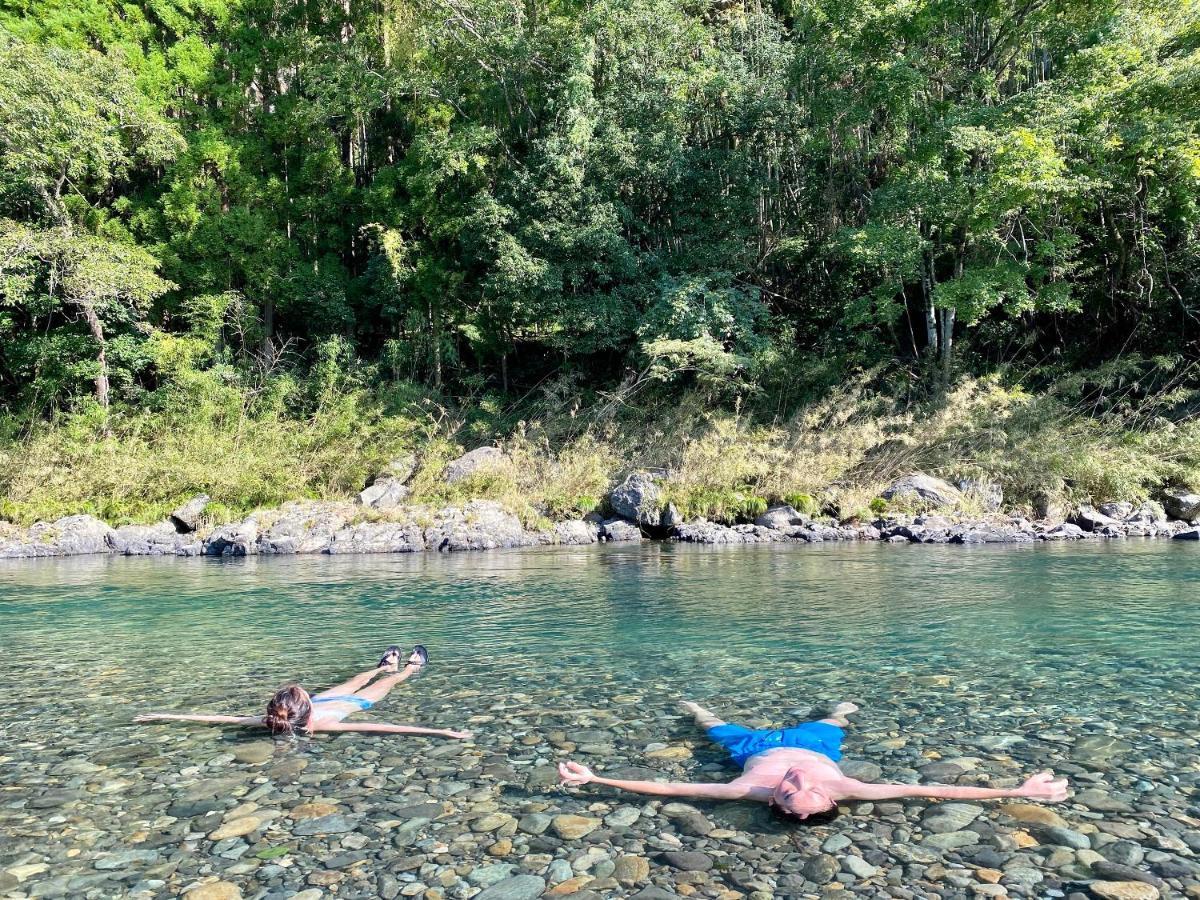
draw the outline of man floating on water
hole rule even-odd
[[[725,722],[698,704],[684,701],[680,704],[715,742],[728,749],[734,762],[743,767],[743,774],[729,783],[678,783],[611,779],[598,776],[582,764],[566,761],[558,765],[561,783],[571,787],[594,783],[640,793],[663,796],[764,802],[800,819],[833,810],[840,800],[883,800],[905,798],[971,800],[1022,798],[1058,802],[1067,799],[1067,779],[1055,779],[1051,772],[1036,773],[1017,788],[1003,789],[958,786],[867,783],[846,776],[837,765],[848,721],[846,717],[859,709],[854,703],[837,704],[829,717],[778,730],[755,730]]]

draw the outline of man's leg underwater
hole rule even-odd
[[[849,702],[842,702],[835,706],[828,717],[816,720],[823,723],[833,725],[844,729],[849,726],[847,716],[856,712],[860,709],[856,704]]]
[[[691,701],[680,701],[679,705],[683,709],[694,716],[696,724],[707,730],[727,723],[710,711]]]

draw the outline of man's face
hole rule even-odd
[[[787,771],[772,795],[771,803],[782,811],[803,820],[810,815],[824,812],[835,807],[835,801],[821,790],[811,785],[807,784],[800,769],[794,768]]]

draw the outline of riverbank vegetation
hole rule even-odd
[[[414,501],[487,496],[552,517],[589,511],[624,470],[663,467],[668,497],[684,515],[738,519],[777,499],[849,516],[870,508],[883,481],[911,468],[1000,482],[1009,501],[1139,499],[1172,481],[1200,485],[1200,202],[1200,7],[1194,2],[789,0],[764,6],[667,0],[580,3],[474,0],[282,5],[240,0],[146,5],[93,0],[35,0],[0,11],[0,516],[21,522],[85,511],[116,521],[153,520],[198,490],[211,494],[217,519],[296,497],[349,497],[398,454],[415,454]],[[507,465],[450,487],[436,476],[456,450],[496,442],[509,451]]]

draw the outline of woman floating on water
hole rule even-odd
[[[380,723],[343,723],[344,719],[356,712],[364,711],[385,698],[392,688],[419,672],[428,662],[428,652],[418,644],[413,650],[404,669],[399,668],[402,650],[394,645],[387,649],[376,668],[356,675],[347,681],[312,696],[298,685],[289,685],[279,690],[268,703],[265,714],[260,716],[197,715],[187,714],[149,714],[136,716],[134,721],[180,720],[216,724],[234,724],[266,727],[274,733],[292,733],[298,728],[310,732],[355,732],[430,735],[462,739],[471,738],[469,732]],[[378,675],[384,676],[369,684]]]

